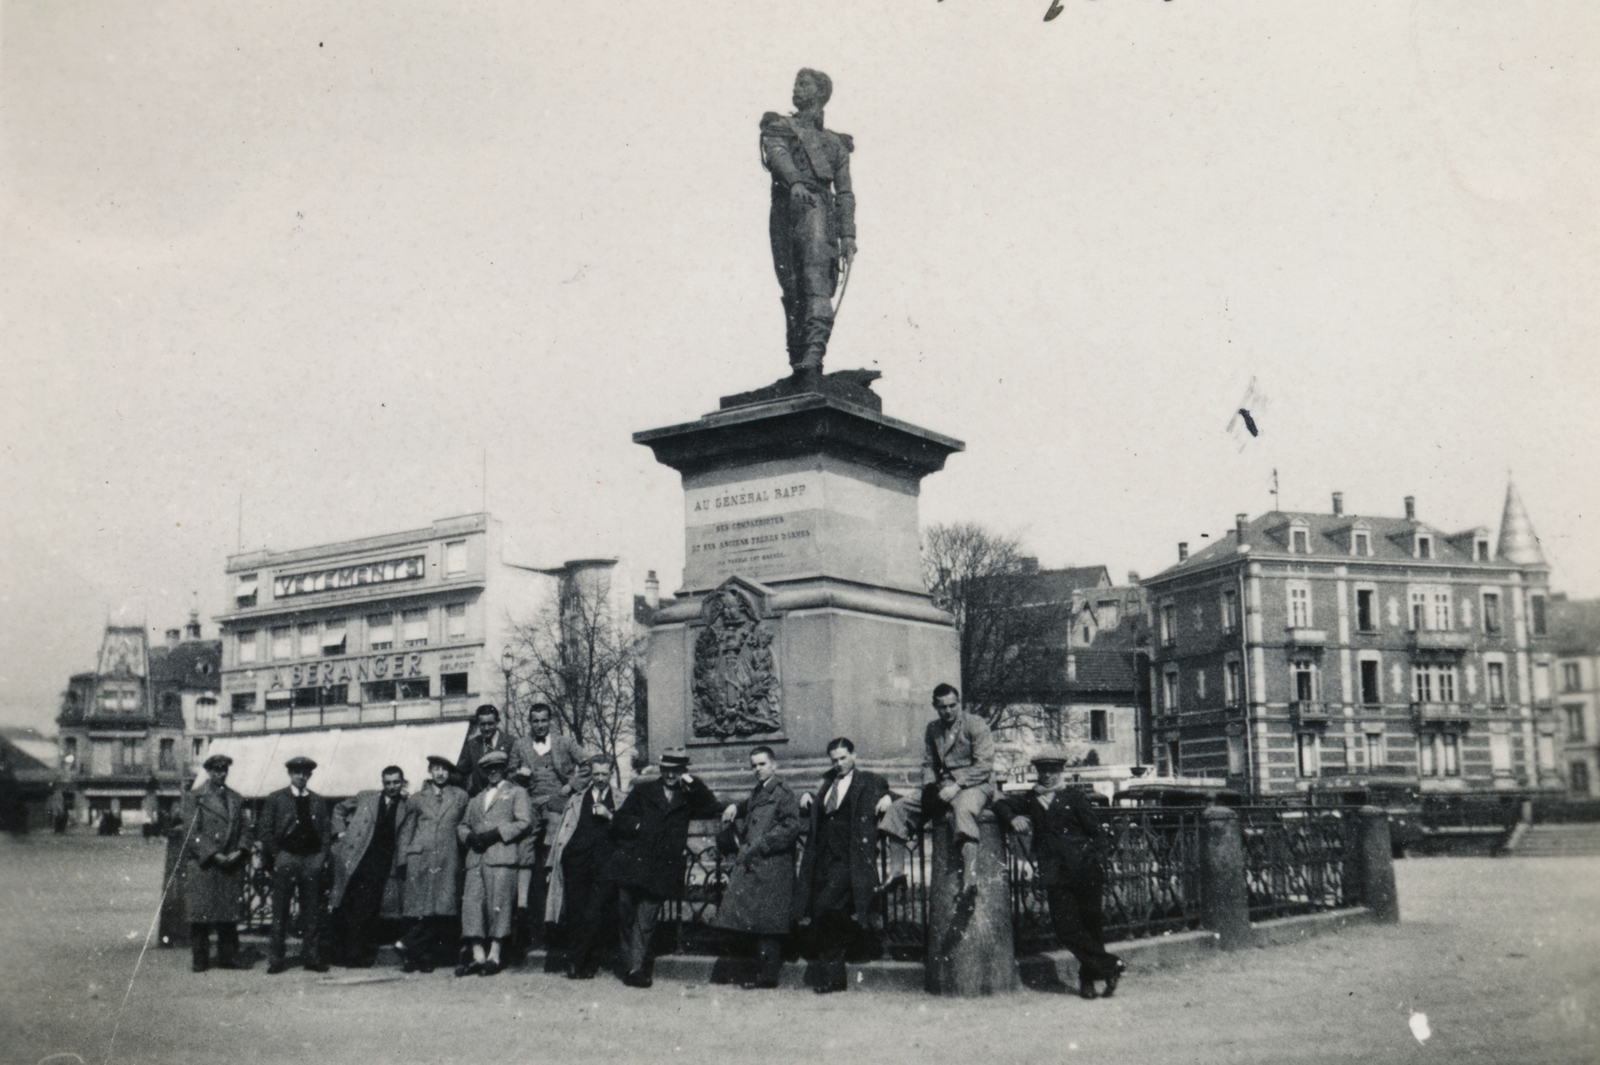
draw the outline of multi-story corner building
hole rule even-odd
[[[1568,600],[1557,594],[1551,602],[1551,633],[1555,662],[1556,699],[1558,707],[1548,760],[1556,763],[1573,798],[1600,797],[1600,600]]]
[[[479,702],[505,702],[510,666],[503,661],[512,627],[551,600],[558,578],[516,559],[499,523],[484,512],[436,521],[424,528],[295,550],[247,552],[228,557],[226,567],[228,611],[219,618],[223,642],[221,733],[236,734],[466,719]]]
[[[216,721],[220,642],[202,639],[197,615],[192,615],[185,630],[167,629],[167,645],[151,647],[144,627],[107,626],[94,671],[72,675],[57,719],[65,785],[72,797],[77,820],[88,824],[111,811],[136,824],[146,815],[147,796],[154,791],[157,809],[170,813],[204,749],[204,731],[190,735],[190,728]]]
[[[1554,762],[1548,567],[1515,488],[1509,485],[1497,540],[1485,526],[1449,533],[1417,519],[1413,497],[1406,497],[1403,519],[1346,515],[1338,492],[1329,514],[1270,512],[1252,520],[1240,513],[1233,532],[1191,556],[1180,543],[1178,564],[1145,582],[1154,628],[1150,668],[1155,697],[1153,726],[1157,764],[1166,772],[1220,776],[1255,795],[1305,790],[1324,777],[1353,782],[1378,778],[1416,782],[1425,790],[1553,787],[1561,783]]]

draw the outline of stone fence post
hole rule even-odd
[[[1007,862],[1000,824],[989,809],[978,817],[981,836],[977,858],[978,880],[975,893],[962,889],[961,859],[949,817],[939,817],[926,827],[933,835],[932,867],[929,880],[928,936],[925,987],[931,994],[966,997],[1016,991],[1019,982],[1014,949]]]
[[[1254,937],[1249,915],[1249,904],[1242,829],[1238,814],[1227,807],[1211,806],[1202,811],[1201,880],[1202,926],[1218,934],[1221,949],[1230,950],[1252,945]]]
[[[1356,857],[1358,877],[1363,903],[1378,921],[1391,923],[1400,921],[1389,826],[1385,810],[1371,806],[1362,806],[1358,812],[1357,853]]]

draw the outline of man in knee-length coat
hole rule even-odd
[[[398,915],[400,896],[398,875],[400,815],[405,803],[405,777],[399,766],[387,766],[381,773],[382,789],[365,791],[340,803],[334,812],[335,841],[331,849],[334,877],[330,900],[335,950],[342,955],[341,964],[369,968],[375,961],[380,940],[379,917]]]
[[[245,919],[244,884],[251,844],[242,795],[225,786],[232,758],[215,753],[202,764],[209,778],[203,785],[183,793],[181,821],[185,908],[191,931],[193,970],[200,973],[209,968],[209,938],[214,929],[218,940],[218,968],[249,968],[239,957],[237,922]]]
[[[769,746],[757,746],[749,756],[756,783],[749,796],[724,811],[724,822],[738,822],[738,848],[724,896],[712,923],[717,927],[754,936],[760,965],[754,979],[744,982],[745,989],[777,988],[782,964],[781,940],[790,930],[795,882],[796,844],[802,828],[797,798],[776,773],[775,753]]]
[[[501,751],[491,751],[478,763],[485,776],[486,787],[470,800],[457,832],[459,841],[467,847],[464,890],[461,904],[462,938],[472,943],[473,959],[457,968],[456,975],[492,975],[501,971],[501,943],[511,933],[519,858],[517,845],[533,824],[531,804],[525,789],[504,779],[509,757]]]
[[[455,764],[445,756],[433,755],[428,758],[429,780],[405,801],[400,832],[398,863],[403,866],[402,915],[413,923],[400,941],[404,971],[431,972],[450,926],[459,911],[462,871],[461,852],[458,831],[469,801],[465,791],[448,783]]]

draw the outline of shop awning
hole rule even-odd
[[[389,765],[400,766],[414,790],[426,777],[426,758],[433,753],[454,759],[460,751],[471,723],[466,720],[364,728],[315,730],[212,737],[208,754],[225,754],[234,759],[227,784],[247,798],[260,798],[288,784],[285,761],[296,756],[308,756],[319,764],[311,780],[311,789],[324,796],[341,797],[380,787],[382,770]],[[202,771],[195,783],[206,778]]]

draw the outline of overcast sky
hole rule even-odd
[[[0,1],[0,350],[7,385],[0,397],[0,721],[50,725],[69,672],[90,667],[107,616],[168,628],[198,604],[210,635],[223,602],[223,558],[239,546],[287,548],[407,528],[488,505],[540,561],[619,554],[674,589],[683,563],[681,487],[629,434],[690,419],[787,371],[756,133],[763,110],[786,110],[795,69],[813,65],[835,79],[827,125],[854,135],[860,252],[827,366],[879,368],[886,413],[965,440],[968,450],[923,484],[923,522],[974,519],[1022,536],[1046,565],[1095,564],[1153,574],[1175,561],[1175,546],[1269,509],[1275,467],[1284,510],[1323,510],[1339,488],[1350,512],[1395,516],[1415,493],[1420,517],[1449,531],[1497,522],[1510,470],[1553,562],[1556,589],[1600,595],[1600,541],[1591,507],[1600,449],[1596,290],[1600,5],[1477,0],[1071,0],[1046,24],[1047,0],[855,0],[808,3],[89,3]],[[1244,447],[1224,430],[1252,377],[1269,400]]]

